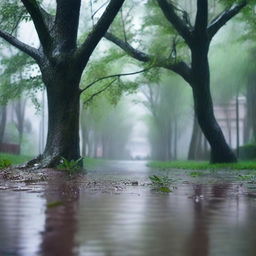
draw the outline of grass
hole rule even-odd
[[[30,160],[34,157],[33,156],[15,155],[14,154],[0,153],[0,160],[7,160],[11,162],[13,164],[11,165],[21,164]],[[84,158],[84,167],[87,168],[93,168],[102,163],[104,161],[103,159],[87,158],[88,157]]]
[[[9,160],[12,164],[17,165],[15,164],[20,164],[32,159],[33,157],[31,156],[17,155],[2,153],[0,153],[0,159],[2,159]]]
[[[96,166],[101,164],[105,161],[107,160],[101,159],[91,158],[85,157],[84,160],[84,167],[87,169],[93,168],[96,167]]]
[[[243,161],[236,163],[215,164],[209,164],[208,162],[204,161],[172,161],[164,162],[156,161],[152,161],[147,164],[147,166],[154,168],[165,169],[172,169],[203,170],[216,170],[220,169],[239,170],[256,170],[256,161]]]

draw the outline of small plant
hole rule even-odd
[[[157,191],[163,192],[167,192],[168,193],[173,191],[169,188],[170,186],[174,181],[175,180],[173,180],[167,176],[162,176],[152,175],[154,176],[149,176],[150,181],[151,179],[152,185]]]
[[[69,172],[71,174],[77,171],[81,170],[82,163],[83,159],[82,157],[76,160],[70,160],[70,161],[66,159],[63,157],[62,156],[60,164],[57,167],[57,169]]]
[[[255,185],[256,181],[256,175],[240,175],[239,174],[238,179],[242,181],[246,181],[250,183],[254,183]]]
[[[13,164],[12,163],[10,160],[4,159],[0,159],[0,169],[4,169],[9,167]]]
[[[189,173],[190,176],[195,178],[196,177],[202,176],[203,174],[203,172],[194,171]]]

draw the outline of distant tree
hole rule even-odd
[[[232,162],[236,162],[236,157],[226,142],[223,133],[214,116],[212,99],[210,89],[210,73],[208,61],[208,53],[211,41],[218,31],[246,5],[247,1],[238,2],[233,4],[209,22],[208,0],[197,0],[197,9],[194,26],[191,24],[189,16],[187,12],[176,7],[173,2],[166,0],[156,0],[159,6],[168,22],[182,38],[189,49],[191,54],[191,66],[187,64],[184,60],[181,60],[177,54],[178,49],[174,39],[171,51],[167,56],[162,56],[158,50],[158,55],[151,55],[135,48],[125,40],[123,40],[110,33],[106,33],[105,37],[117,45],[132,57],[142,62],[152,62],[156,67],[161,67],[174,72],[181,76],[185,81],[189,83],[193,91],[194,105],[196,116],[199,124],[211,147],[211,163]],[[159,47],[165,54],[166,50],[162,49],[160,43]],[[159,17],[157,23],[161,22]],[[170,32],[171,29],[165,29]]]
[[[141,81],[142,85],[139,90],[144,94],[144,98],[141,102],[150,114],[145,117],[148,124],[148,128],[149,132],[148,137],[151,148],[151,158],[157,160],[170,160],[177,159],[178,141],[178,133],[182,135],[182,126],[180,124],[184,119],[184,106],[187,107],[187,103],[180,106],[180,102],[190,103],[188,97],[187,91],[185,86],[179,85],[182,81],[172,74],[168,72],[161,72],[160,79],[157,84],[148,82],[147,79],[152,80],[148,77]]]
[[[1,149],[1,145],[3,141],[6,125],[7,113],[7,109],[6,105],[2,105],[4,106],[0,106],[0,151]]]
[[[38,65],[42,74],[42,79],[46,88],[48,100],[48,109],[49,113],[47,142],[43,154],[28,163],[27,166],[33,166],[36,162],[38,167],[54,167],[59,163],[60,157],[64,157],[69,160],[80,158],[79,141],[79,99],[82,91],[79,87],[81,76],[95,48],[108,29],[125,0],[111,0],[100,18],[81,45],[78,45],[77,40],[78,27],[80,14],[81,0],[56,0],[56,15],[49,14],[36,0],[21,0],[23,6],[18,2],[14,1],[8,5],[11,9],[12,14],[16,12],[13,8],[25,7],[23,15],[30,18],[33,22],[40,41],[40,47],[37,49],[22,42],[7,32],[0,30],[0,36],[15,47],[32,57]],[[9,12],[7,7],[4,11]]]

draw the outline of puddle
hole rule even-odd
[[[82,179],[53,179],[47,183],[41,185],[27,184],[18,191],[12,189],[0,190],[0,256],[7,256],[11,255],[28,256],[40,255],[45,256],[133,256],[155,256],[162,255],[185,256],[252,256],[256,255],[256,198],[242,182],[231,182],[222,179],[217,182],[218,177],[214,176],[210,182],[203,179],[180,175],[180,179],[172,193],[160,193],[151,190],[150,186],[141,186],[149,181],[147,177],[153,173],[159,174],[158,171],[148,169],[143,162],[124,162],[110,161],[107,165],[91,171]]]

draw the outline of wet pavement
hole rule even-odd
[[[32,256],[36,255],[51,256],[154,256],[160,255],[181,256],[256,256],[256,206],[255,185],[251,180],[247,181],[239,179],[242,175],[237,172],[209,172],[199,177],[192,177],[189,171],[176,170],[168,171],[152,170],[146,167],[145,162],[109,161],[102,165],[89,170],[87,175],[80,175],[73,177],[59,173],[47,180],[42,173],[42,179],[36,181],[20,180],[9,181],[2,179],[0,183],[0,256]],[[148,176],[153,174],[160,175],[168,175],[176,179],[172,193],[162,193],[152,190]]]

